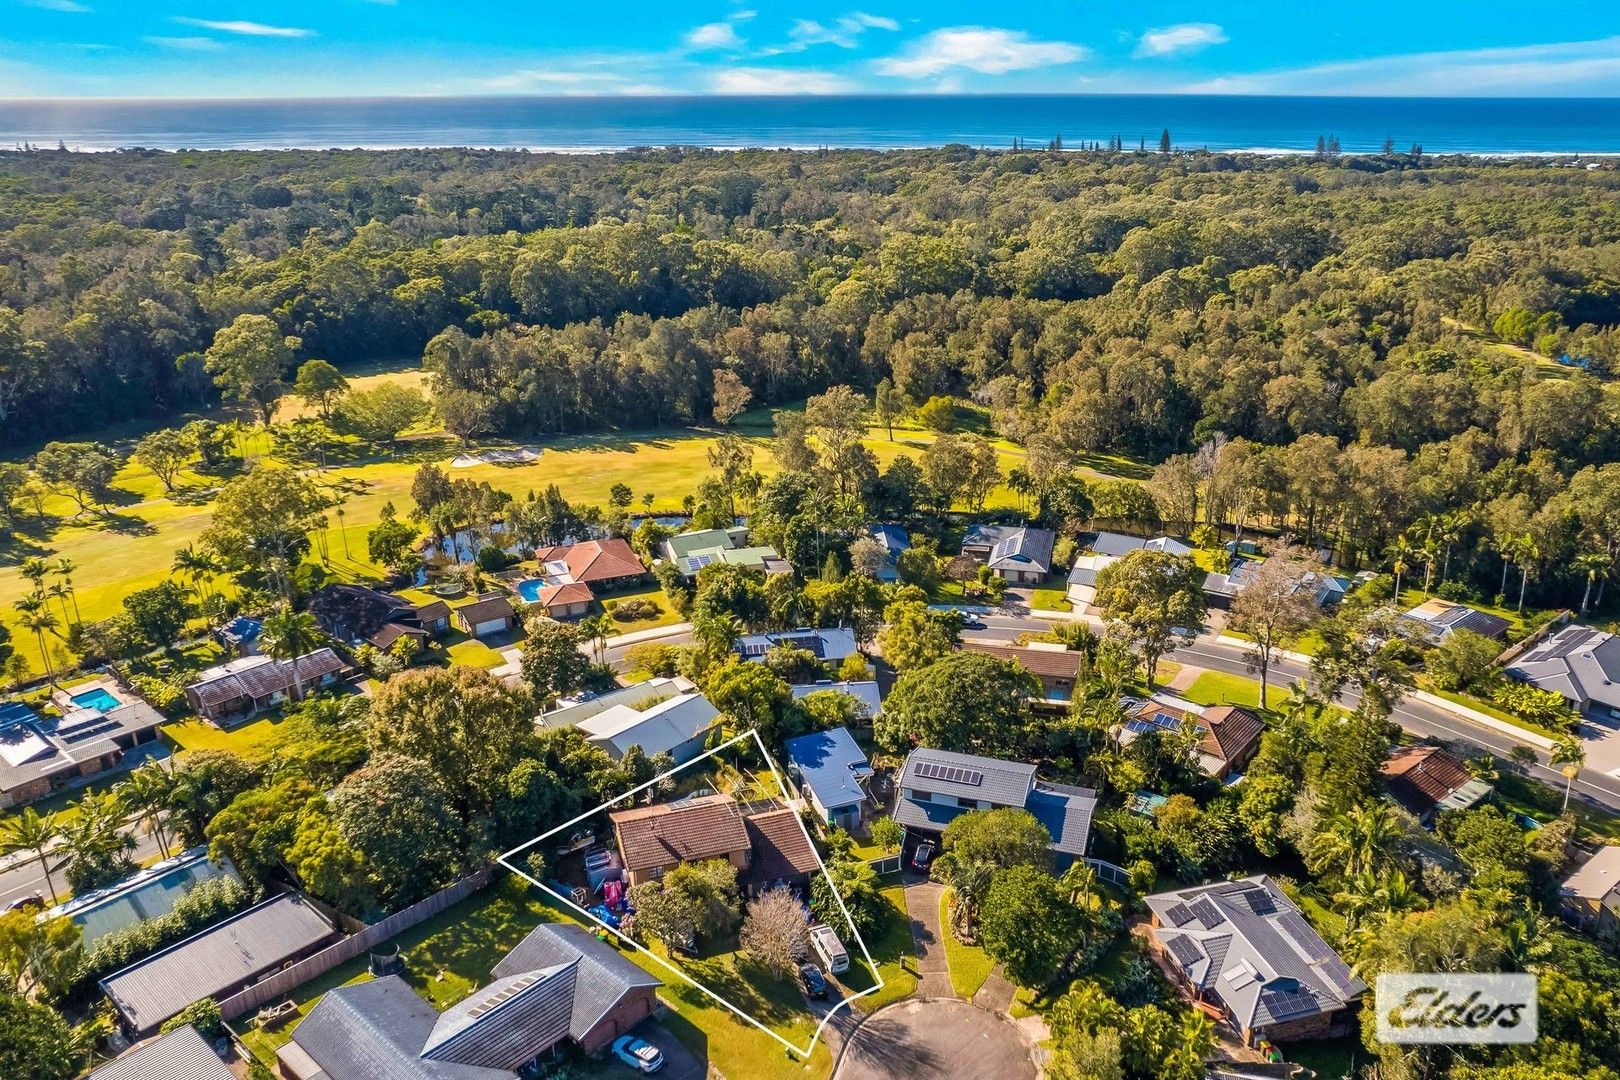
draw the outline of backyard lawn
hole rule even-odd
[[[601,607],[609,616],[623,602],[631,600],[643,600],[658,606],[657,614],[646,618],[624,621],[610,619],[612,631],[617,634],[626,634],[661,626],[673,625],[682,621],[682,617],[675,609],[661,587],[655,585],[639,590],[615,594],[602,600]]]
[[[960,942],[950,928],[950,891],[941,895],[940,910],[941,938],[942,936],[953,989],[959,997],[970,1000],[987,979],[994,965],[994,961],[986,955],[983,949]]]
[[[250,759],[262,758],[268,755],[277,737],[282,716],[278,713],[261,717],[229,730],[223,730],[208,721],[195,717],[162,725],[161,732],[181,753],[208,750],[225,750]]]

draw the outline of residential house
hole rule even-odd
[[[714,529],[690,530],[670,537],[663,542],[662,551],[664,559],[681,567],[683,560],[697,553],[722,549],[739,549],[748,546],[749,531],[746,526],[735,526],[728,529]]]
[[[1067,578],[1067,596],[1075,610],[1084,611],[1095,605],[1097,576],[1105,568],[1134,550],[1154,550],[1176,555],[1190,555],[1194,549],[1189,544],[1168,536],[1145,538],[1104,531],[1092,535],[1086,545],[1086,550],[1077,556]]]
[[[659,980],[579,926],[556,923],[539,925],[494,967],[491,983],[440,1013],[397,974],[329,990],[277,1051],[278,1074],[285,1080],[356,1080],[382,1077],[423,1080],[517,1080],[532,1064],[570,1042],[589,1054],[599,1053],[656,1011]]]
[[[898,561],[901,553],[909,549],[911,545],[907,531],[899,525],[875,523],[867,525],[867,534],[883,548],[885,556],[885,562],[878,572],[877,579],[883,582],[892,583],[898,580]]]
[[[743,635],[733,641],[733,651],[744,659],[762,663],[769,649],[779,646],[808,651],[818,660],[835,668],[847,657],[860,651],[853,630],[846,628],[815,628],[802,627],[788,631]]]
[[[1516,658],[1503,669],[1506,674],[1542,689],[1559,693],[1579,712],[1589,718],[1608,723],[1620,720],[1620,637],[1585,625],[1573,624],[1559,630]]]
[[[537,552],[535,557],[543,566],[563,569],[572,581],[588,586],[595,595],[627,588],[649,580],[650,574],[628,542],[620,537],[557,546]]]
[[[1565,917],[1584,930],[1608,941],[1620,942],[1620,846],[1605,845],[1564,880],[1560,888],[1562,911]]]
[[[1492,640],[1503,641],[1512,624],[1506,619],[1440,598],[1431,598],[1400,615],[1401,622],[1431,644],[1438,644],[1455,630],[1468,630]]]
[[[728,861],[737,869],[739,883],[745,892],[754,893],[782,884],[802,889],[821,864],[794,810],[779,806],[751,812],[729,795],[716,794],[610,813],[621,861],[631,886],[659,878],[682,863],[720,859]]]
[[[547,617],[556,620],[580,618],[587,614],[595,598],[591,588],[583,583],[568,581],[564,582],[543,582],[535,588],[533,602],[543,609]]]
[[[1083,657],[1081,653],[1069,650],[1059,643],[1036,642],[1026,646],[1001,645],[975,640],[961,642],[960,647],[963,651],[991,656],[1018,664],[1039,680],[1042,693],[1034,700],[1045,703],[1066,703],[1072,700]]]
[[[801,794],[824,825],[853,831],[861,824],[869,797],[866,785],[874,775],[869,760],[846,728],[838,727],[788,739],[785,744],[789,775],[796,780]]]
[[[1356,1030],[1355,1009],[1366,988],[1304,918],[1299,909],[1268,876],[1258,875],[1147,896],[1145,900],[1150,912],[1150,940],[1163,965],[1196,1001],[1217,1008],[1250,1047],[1265,1039],[1277,1041],[1340,1037]]]
[[[207,997],[220,1001],[286,965],[314,953],[340,936],[324,915],[300,895],[285,894],[260,903],[100,980],[100,987],[115,1007],[121,1028],[130,1036],[145,1037],[190,1005]]]
[[[135,1048],[122,1056],[90,1073],[86,1080],[235,1080],[234,1075],[204,1037],[193,1026],[186,1024],[169,1033]]]
[[[769,575],[791,571],[792,566],[771,547],[748,545],[748,529],[740,526],[729,529],[700,530],[679,534],[666,540],[663,549],[665,559],[674,564],[683,577],[694,578],[703,567],[717,564],[736,565],[758,569]]]
[[[481,594],[473,601],[453,610],[454,621],[461,631],[475,638],[482,638],[510,632],[517,623],[516,613],[505,593],[491,591]]]
[[[409,637],[424,647],[435,636],[449,629],[450,609],[441,599],[419,605],[397,595],[351,584],[329,584],[316,591],[309,601],[309,609],[325,632],[333,638],[348,645],[369,644],[380,649],[389,649],[401,638]]]
[[[347,669],[346,663],[330,648],[323,647],[293,661],[272,659],[263,655],[242,658],[202,671],[185,689],[186,698],[197,715],[217,724],[246,719],[278,706],[292,695],[299,683],[306,692],[334,685]],[[299,680],[294,680],[294,662]]]
[[[1013,584],[1038,584],[1044,582],[1051,572],[1051,559],[1056,537],[1053,531],[1039,528],[976,524],[968,527],[962,543],[961,553],[987,565],[994,574]]]
[[[694,688],[631,704],[622,701],[576,721],[575,725],[592,744],[605,750],[613,759],[619,759],[633,746],[638,746],[648,757],[667,752],[677,764],[684,764],[702,754],[711,732],[720,721],[719,712],[702,693]]]
[[[1493,793],[1491,785],[1471,775],[1463,762],[1439,747],[1419,744],[1400,748],[1383,763],[1382,770],[1391,799],[1430,827],[1442,811],[1471,809]]]
[[[882,694],[879,684],[874,680],[854,680],[850,681],[820,681],[813,683],[792,685],[789,689],[795,699],[802,699],[816,693],[839,693],[847,695],[856,701],[859,712],[867,724],[882,714]]]
[[[144,759],[146,752],[139,747],[158,748],[158,729],[166,718],[142,699],[107,679],[92,687],[77,687],[53,697],[56,713],[39,711],[19,701],[0,702],[0,808],[24,805]]]
[[[237,656],[246,656],[256,654],[258,650],[257,644],[263,628],[261,620],[245,615],[239,615],[214,630],[214,637],[226,651]]]
[[[965,812],[1013,807],[1028,810],[1051,834],[1055,868],[1060,872],[1086,852],[1091,821],[1098,802],[1096,791],[1039,780],[1034,765],[920,747],[908,755],[897,784],[899,791],[892,818],[906,829],[903,851],[908,855],[920,841],[936,842],[949,823]]]
[[[80,928],[82,942],[88,947],[105,936],[141,922],[168,914],[179,900],[201,883],[223,877],[239,879],[229,859],[212,860],[205,845],[195,847],[141,869],[117,882],[74,897],[43,912],[44,919],[67,918]]]
[[[1232,555],[1227,573],[1207,573],[1202,586],[1209,606],[1221,609],[1228,608],[1240,592],[1253,581],[1260,568],[1271,556],[1251,557]],[[1307,592],[1317,609],[1324,609],[1337,605],[1354,585],[1353,579],[1302,565],[1297,572],[1295,590]]]
[[[1132,705],[1118,737],[1120,745],[1128,745],[1141,735],[1151,731],[1167,735],[1179,733],[1187,722],[1195,723],[1200,737],[1193,751],[1198,765],[1206,774],[1220,780],[1241,772],[1253,758],[1258,749],[1265,726],[1259,716],[1250,710],[1232,705],[1202,706],[1161,692]]]

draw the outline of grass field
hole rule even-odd
[[[281,716],[275,715],[262,717],[228,730],[222,730],[206,720],[192,718],[166,724],[161,728],[162,733],[180,751],[224,750],[252,759],[261,759],[269,755],[277,739]]]
[[[1260,686],[1257,680],[1226,673],[1206,671],[1178,696],[1202,705],[1215,705],[1228,704],[1251,707],[1258,706]],[[1268,706],[1275,707],[1289,696],[1286,688],[1280,687],[1274,683],[1267,688]]]
[[[940,912],[941,936],[943,940],[953,990],[959,997],[970,1000],[986,981],[994,965],[994,961],[986,955],[983,949],[960,942],[950,930],[950,891],[941,895]]]
[[[1494,782],[1496,799],[1508,810],[1545,823],[1556,819],[1562,811],[1563,790],[1504,769]],[[1571,801],[1570,806],[1580,832],[1602,842],[1612,844],[1620,843],[1620,816],[1595,809],[1579,801]]]

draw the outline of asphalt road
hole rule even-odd
[[[1490,751],[1505,759],[1512,747],[1523,744],[1498,730],[1473,724],[1461,716],[1409,698],[1395,708],[1392,718],[1405,730],[1417,736],[1462,743]],[[1216,671],[1252,677],[1243,648],[1220,641],[1214,634],[1206,634],[1168,655],[1167,659]],[[984,629],[963,632],[963,639],[990,641],[1013,641],[1021,632],[1050,630],[1052,621],[1021,614],[976,615]],[[1613,812],[1620,812],[1620,779],[1591,769],[1583,769],[1573,784],[1573,797]],[[1273,680],[1279,685],[1309,676],[1306,665],[1281,659],[1272,665]],[[1545,754],[1538,750],[1538,764],[1529,768],[1531,775],[1561,790],[1566,782],[1562,772],[1544,765]],[[658,640],[672,644],[683,644],[690,640],[690,627],[682,624],[670,627],[670,634]],[[606,654],[609,663],[622,669],[626,647],[613,647],[611,640]],[[1356,695],[1343,694],[1339,703],[1353,707]]]
[[[32,895],[47,896],[48,892],[45,877],[40,868],[38,859],[29,853],[9,869],[0,871],[0,912],[13,901]],[[137,833],[136,846],[130,856],[138,863],[160,854],[159,847],[153,835]],[[59,868],[65,858],[59,854],[47,855],[56,888],[60,894],[67,894],[66,882]]]

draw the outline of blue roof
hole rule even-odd
[[[839,727],[789,739],[785,745],[788,759],[798,771],[803,784],[813,790],[819,803],[829,810],[857,803],[864,799],[865,792],[858,782],[857,771],[864,773],[870,770],[868,760],[846,728]]]
[[[905,529],[897,525],[880,523],[868,525],[869,534],[886,548],[892,557],[905,550],[909,549],[910,545],[909,537]]]

